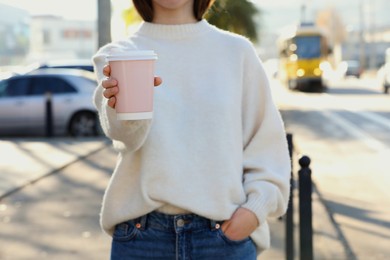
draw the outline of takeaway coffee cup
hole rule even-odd
[[[116,97],[116,105],[115,107],[118,120],[135,120],[148,119],[152,118],[153,112],[154,73],[154,65],[157,55],[152,50],[137,50],[135,51],[129,51],[125,53],[108,55],[107,59],[111,68],[111,77],[117,80],[119,91]]]

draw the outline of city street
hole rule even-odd
[[[311,93],[291,92],[282,87],[276,80],[272,81],[273,94],[284,118],[287,131],[293,134],[296,153],[309,155],[312,160],[312,174],[316,187],[313,197],[314,255],[316,259],[374,260],[389,259],[390,227],[390,178],[389,174],[390,142],[390,95],[384,95],[373,79],[367,78],[360,80],[352,78],[331,83],[326,93]],[[3,171],[9,169],[8,173],[2,175],[4,187],[3,192],[7,192],[7,187],[25,182],[29,184],[3,198],[0,202],[0,259],[109,259],[110,238],[102,233],[98,221],[98,215],[103,194],[116,160],[116,154],[104,140],[82,140],[74,141],[58,139],[47,140],[33,139],[20,140],[16,139],[13,143],[5,140],[2,147],[8,147],[8,154],[3,153]],[[272,248],[258,259],[284,259],[284,225],[282,221],[271,220]],[[15,150],[14,157],[20,153],[19,160],[24,168],[8,166],[13,162],[11,148]],[[44,173],[55,168],[61,169],[50,174]],[[50,155],[53,160],[48,160],[44,155]],[[58,161],[58,165],[50,165],[54,161]],[[79,159],[69,156],[72,154],[77,155]],[[298,249],[294,255],[299,256]],[[299,243],[297,238],[295,246]],[[34,182],[34,178],[40,181]]]
[[[390,260],[390,29],[389,0],[345,0],[341,1],[281,0],[265,1],[261,0],[143,1],[67,0],[0,0],[0,187],[0,260],[104,260],[109,259],[112,238],[102,231],[99,221],[104,191],[110,184],[112,172],[119,162],[113,190],[123,195],[123,191],[131,191],[126,170],[133,159],[142,163],[131,165],[157,177],[159,165],[167,164],[172,178],[164,178],[170,184],[185,181],[192,186],[174,193],[176,189],[147,192],[143,188],[145,178],[140,178],[140,201],[165,200],[172,197],[182,201],[188,197],[205,207],[220,202],[192,195],[206,178],[184,178],[177,174],[191,167],[196,173],[221,172],[209,167],[203,172],[204,162],[216,166],[234,167],[234,157],[239,159],[257,147],[256,137],[265,136],[262,148],[268,147],[273,135],[262,129],[256,133],[250,130],[257,122],[244,120],[253,113],[259,113],[260,126],[272,125],[275,121],[267,110],[268,94],[263,97],[255,96],[267,83],[256,58],[260,59],[269,78],[272,95],[285,124],[286,132],[293,137],[291,196],[287,213],[283,216],[269,216],[267,221],[270,231],[270,248],[258,255],[257,260]],[[136,155],[118,154],[98,123],[112,120],[111,111],[98,106],[107,102],[130,115],[136,112],[135,117],[153,114],[153,127],[146,146]],[[214,194],[235,181],[223,174],[213,181],[208,180],[216,189],[206,189]],[[253,137],[250,148],[231,153],[222,147],[241,147],[241,134]],[[139,135],[146,127],[135,129],[105,129],[115,135]],[[275,206],[267,202],[268,187],[259,191],[254,186],[253,191],[262,197],[256,205]],[[135,70],[116,67],[120,59],[120,64],[153,64],[145,74],[142,65]],[[110,61],[110,74],[102,84],[102,66]],[[94,95],[97,85],[104,87],[102,102]],[[309,176],[311,170],[312,182],[301,183],[297,174]],[[155,78],[158,94],[153,96],[153,75],[161,76],[162,82]],[[267,156],[280,156],[276,149],[267,149]],[[231,189],[225,189],[233,200],[238,193]],[[322,93],[300,92],[321,90],[322,82],[327,86]],[[133,195],[123,196],[130,206]],[[115,194],[111,197],[115,208],[118,199]],[[220,162],[220,151],[228,153]],[[239,136],[230,134],[232,129],[239,132]],[[125,186],[115,189],[115,182]],[[225,198],[220,191],[216,199]],[[160,175],[154,181],[170,176]],[[133,145],[138,140],[125,140]],[[180,160],[183,165],[170,164]],[[148,82],[149,88],[140,88]],[[123,153],[130,153],[126,146]],[[285,81],[285,87],[277,77]],[[142,79],[147,74],[150,80]]]
[[[384,95],[375,80],[371,78],[364,78],[360,80],[353,78],[332,82],[325,93],[304,93],[287,91],[275,81],[272,82],[275,98],[282,112],[287,130],[293,134],[296,148],[299,153],[310,155],[312,162],[312,175],[322,199],[336,223],[336,227],[347,251],[348,259],[389,259],[390,253],[390,188],[390,134],[390,95]]]

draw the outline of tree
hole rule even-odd
[[[212,24],[222,29],[237,33],[245,36],[249,38],[253,41],[258,41],[258,30],[257,25],[255,21],[256,16],[260,14],[260,10],[249,0],[217,0],[212,7],[207,13],[205,18]]]
[[[252,2],[248,0],[216,0],[213,6],[208,12],[205,17],[210,23],[222,29],[226,30],[243,35],[249,38],[254,41],[258,41],[258,29],[255,20],[256,16],[261,13]],[[141,19],[138,15],[134,7],[132,6],[123,11],[123,17],[125,21],[127,27],[136,22],[141,21]]]
[[[98,29],[98,48],[99,48],[108,43],[111,42],[111,1],[109,0],[98,0],[98,19],[97,17],[98,23],[97,25]]]
[[[130,7],[124,10],[122,14],[122,16],[125,22],[126,28],[127,28],[131,25],[135,23],[141,22],[142,20],[141,16],[139,16],[139,15],[134,7],[135,6],[130,6]]]

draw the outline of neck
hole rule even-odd
[[[153,23],[162,24],[167,24],[171,25],[176,24],[185,24],[198,22],[194,16],[192,8],[193,8],[193,6],[192,1],[189,1],[189,4],[185,5],[180,8],[174,9],[165,8],[157,4],[153,5],[154,11]]]

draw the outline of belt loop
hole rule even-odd
[[[210,229],[213,231],[219,229],[221,225],[219,221],[211,220],[210,221]]]
[[[144,215],[136,219],[135,220],[135,227],[140,230],[145,230],[146,226],[147,219],[147,215]]]
[[[140,222],[142,227],[142,231],[143,230],[146,228],[148,215],[145,215],[141,217]]]

